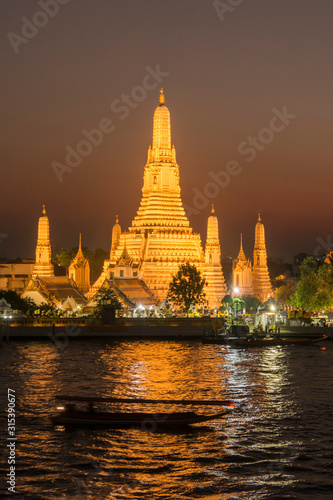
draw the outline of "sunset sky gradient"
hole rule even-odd
[[[226,169],[229,162],[236,161],[241,171],[209,198],[206,205],[190,215],[190,226],[206,240],[206,224],[212,202],[219,217],[221,253],[236,257],[239,250],[239,234],[243,233],[244,252],[252,258],[255,225],[259,211],[265,224],[268,255],[290,259],[298,252],[314,253],[319,241],[331,241],[332,225],[333,92],[332,31],[333,5],[332,0],[245,0],[220,18],[212,0],[124,0],[120,2],[105,0],[72,0],[58,7],[60,11],[15,51],[7,33],[22,35],[23,16],[30,20],[41,8],[36,0],[2,0],[0,8],[2,78],[1,144],[1,235],[0,256],[34,258],[38,221],[44,203],[50,220],[51,244],[56,249],[77,246],[80,231],[84,247],[109,249],[112,228],[117,213],[123,230],[130,225],[140,203],[144,167],[152,137],[153,113],[158,104],[159,90],[163,86],[171,116],[172,138],[180,168],[180,182],[184,204],[193,208],[196,192],[204,193],[214,174]],[[85,138],[81,131],[95,129],[103,119],[110,119],[114,127],[81,163],[59,181],[51,165],[56,161],[64,164],[67,146],[74,148]],[[148,68],[158,68],[167,75],[139,102],[121,113],[114,103],[143,83]],[[243,153],[250,137],[266,137],[273,117],[284,109],[295,117],[254,155]]]

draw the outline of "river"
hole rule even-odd
[[[1,370],[2,444],[7,441],[7,388],[15,391],[16,417],[15,498],[27,500],[65,499],[192,500],[198,498],[210,500],[309,499],[333,498],[333,349],[314,346],[269,347],[246,349],[214,345],[205,345],[192,341],[95,341],[72,340],[62,348],[44,341],[40,342],[11,341],[0,348]],[[235,410],[222,418],[183,429],[165,431],[150,429],[75,429],[53,428],[49,419],[56,407],[54,397],[57,393],[85,396],[191,399],[232,399],[235,403]],[[1,466],[1,499],[7,490],[8,458],[9,448],[4,445]],[[145,406],[145,410],[156,411],[156,407]],[[161,412],[171,409],[162,407],[157,410]],[[218,410],[204,408],[200,411]]]

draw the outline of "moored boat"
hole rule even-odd
[[[317,339],[306,337],[283,337],[279,334],[261,333],[256,332],[252,333],[249,332],[249,327],[245,325],[232,325],[230,329],[226,331],[219,331],[214,335],[205,336],[203,339],[203,344],[218,344],[239,347],[261,347],[270,346],[293,345],[312,345],[329,338],[327,337]]]

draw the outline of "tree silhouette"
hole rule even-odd
[[[188,263],[181,265],[178,271],[173,277],[169,287],[167,298],[177,305],[183,306],[187,312],[192,304],[204,303],[206,295],[204,291],[204,286],[206,285],[206,281],[202,278],[200,273],[195,266]]]

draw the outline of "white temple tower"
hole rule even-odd
[[[255,228],[255,241],[253,257],[253,270],[252,274],[253,292],[255,296],[257,296],[260,301],[266,301],[273,293],[267,265],[267,256],[265,242],[265,231],[264,226],[261,221],[261,217],[258,213],[258,221]]]
[[[47,277],[54,276],[54,268],[51,262],[51,248],[50,239],[49,224],[49,220],[46,214],[45,205],[43,205],[43,215],[39,218],[38,227],[38,233],[36,249],[36,257],[35,264],[32,276],[33,278],[37,276],[42,277]]]
[[[221,253],[219,239],[218,219],[215,213],[214,205],[212,205],[211,215],[208,217],[207,226],[207,236],[205,250],[205,255],[204,276],[207,283],[205,290],[206,295],[210,308],[215,307],[219,308],[221,304],[221,301],[226,294],[227,290],[222,270],[221,261]]]

